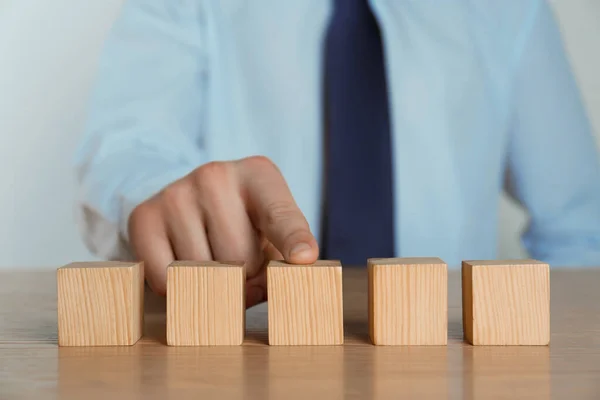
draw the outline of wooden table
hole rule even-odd
[[[364,269],[345,269],[344,276],[346,345],[330,347],[269,347],[266,343],[266,307],[262,305],[248,311],[248,331],[246,344],[236,347],[166,347],[165,342],[165,301],[151,294],[146,297],[146,336],[133,347],[58,348],[56,326],[56,281],[54,272],[10,271],[0,272],[0,399],[129,399],[185,399],[367,399],[371,398],[410,399],[563,399],[600,399],[600,270],[552,270],[551,275],[551,343],[549,347],[474,347],[462,342],[460,290],[459,274],[453,270],[449,275],[449,344],[443,347],[376,347],[369,344],[367,334],[366,274]]]

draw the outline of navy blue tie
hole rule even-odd
[[[394,257],[394,206],[392,184],[392,156],[386,79],[382,41],[377,22],[366,0],[336,0],[333,14],[327,34],[325,60],[325,85],[326,123],[325,161],[326,169],[325,211],[323,221],[323,237],[321,258],[338,259],[348,265],[365,265],[367,257]]]

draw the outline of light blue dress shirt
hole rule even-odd
[[[384,37],[390,92],[394,161],[396,251],[398,256],[439,256],[451,266],[458,266],[463,259],[496,259],[500,193],[508,180],[511,192],[527,209],[531,219],[522,241],[531,256],[554,265],[600,265],[600,166],[596,145],[561,40],[556,21],[546,0],[371,0]],[[251,155],[267,155],[279,166],[318,240],[322,191],[322,45],[332,3],[322,0],[127,0],[103,49],[84,134],[76,156],[81,217],[85,240],[92,250],[104,258],[128,258],[127,218],[134,207],[169,184],[207,161],[236,159]]]

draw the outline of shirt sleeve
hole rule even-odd
[[[600,265],[600,166],[597,147],[587,115],[562,42],[561,33],[552,10],[546,0],[538,0],[535,4],[528,29],[518,53],[514,69],[513,114],[513,124],[508,151],[509,180],[515,197],[527,208],[531,221],[523,235],[524,245],[532,257],[545,261],[555,266],[585,266]]]
[[[203,111],[207,72],[207,59],[202,11],[196,1],[143,0],[127,0],[109,34],[101,54],[83,137],[75,156],[78,191],[78,219],[86,245],[97,256],[107,259],[130,259],[131,255],[128,249],[127,223],[131,210],[172,182],[186,175],[205,160],[203,148]]]

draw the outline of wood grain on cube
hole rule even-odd
[[[144,277],[144,263],[114,262],[81,262],[69,264],[57,270],[58,341],[60,346],[107,346],[132,345],[138,341],[142,334],[143,324]]]
[[[267,267],[268,307],[268,333],[270,345],[342,345],[344,340],[343,317],[342,279],[342,269],[340,261],[330,261],[322,260],[310,265],[292,265],[278,261],[271,261]]]
[[[175,261],[167,269],[167,343],[171,346],[196,346],[241,345],[244,339],[245,331],[245,268],[243,262],[201,262]]]
[[[550,294],[549,265],[536,260],[483,260],[479,261],[462,261],[463,311],[463,327],[465,339],[473,345],[548,345],[550,340]]]
[[[439,258],[390,258],[386,259],[368,259],[369,331],[372,343],[376,345],[447,345],[447,264]]]

